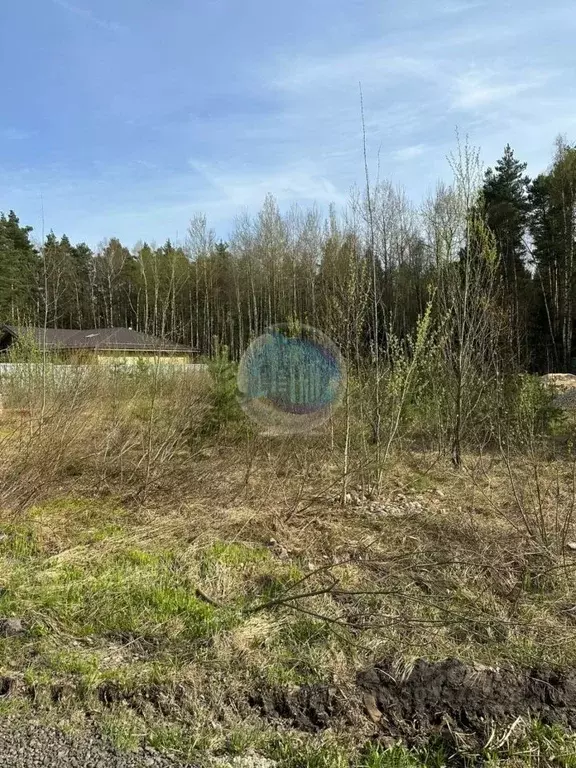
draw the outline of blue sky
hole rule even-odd
[[[266,192],[273,192],[283,209],[293,202],[344,205],[352,183],[362,183],[363,165],[358,82],[363,86],[370,165],[375,176],[379,153],[380,176],[403,184],[412,199],[419,201],[439,178],[449,178],[446,156],[455,145],[455,127],[481,149],[485,165],[493,165],[508,140],[533,175],[547,167],[558,132],[576,142],[576,7],[573,0],[397,0],[38,0],[3,2],[0,30],[0,62],[3,79],[0,118],[0,210],[13,209],[40,234],[43,205],[45,228],[94,245],[106,237],[119,236],[129,247],[139,240],[183,239],[191,215],[203,211],[219,237],[225,238],[238,212],[259,210]]]

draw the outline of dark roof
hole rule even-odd
[[[31,334],[35,342],[40,348],[71,349],[135,351],[180,352],[191,353],[193,349],[184,345],[174,343],[127,328],[94,329],[88,330],[74,330],[30,327],[22,328],[5,325],[0,328],[15,338],[27,334]]]

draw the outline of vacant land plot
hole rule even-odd
[[[115,376],[105,382],[82,377],[68,390],[5,386],[5,410],[0,433],[0,710],[7,726],[20,734],[34,722],[39,733],[59,733],[62,755],[88,743],[105,765],[380,766],[488,765],[493,766],[576,765],[576,537],[573,526],[574,462],[564,432],[522,451],[492,447],[468,451],[458,470],[441,454],[414,440],[395,443],[375,473],[375,447],[367,443],[345,454],[345,424],[328,424],[324,433],[295,439],[258,436],[241,418],[228,412],[224,424],[215,424],[213,391],[181,378],[156,380],[152,372],[136,380]]]

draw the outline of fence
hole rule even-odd
[[[48,363],[44,366],[40,363],[0,363],[0,376],[7,375],[38,374],[44,370],[48,376],[54,377],[76,375],[96,370],[100,372],[104,370],[115,372],[137,373],[138,367],[134,365],[112,364],[105,366],[101,365],[97,366],[84,365],[56,364]],[[206,364],[184,364],[180,365],[172,363],[164,365],[161,363],[157,369],[161,372],[168,373],[176,371],[193,374],[203,372],[209,368]],[[153,369],[154,363],[149,368]]]

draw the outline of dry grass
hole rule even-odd
[[[85,718],[99,712],[103,729],[125,747],[144,739],[180,754],[257,747],[291,765],[345,765],[371,731],[351,698],[356,727],[331,743],[285,734],[262,723],[247,701],[257,687],[329,682],[350,693],[356,670],[378,659],[390,658],[403,670],[417,657],[442,658],[449,656],[491,664],[514,663],[576,665],[576,556],[565,544],[575,538],[572,516],[574,467],[570,457],[554,459],[469,455],[461,472],[429,453],[396,453],[385,468],[382,492],[377,500],[370,489],[366,452],[352,458],[349,505],[338,504],[342,467],[339,432],[293,439],[248,436],[234,428],[201,443],[193,435],[205,409],[204,394],[188,381],[116,382],[114,391],[92,381],[74,394],[50,395],[41,420],[37,398],[29,418],[13,413],[1,422],[0,615],[20,617],[28,628],[25,636],[0,639],[0,675],[11,682],[11,701],[33,699],[46,716]],[[423,756],[375,750],[363,759],[365,766],[418,765]]]

